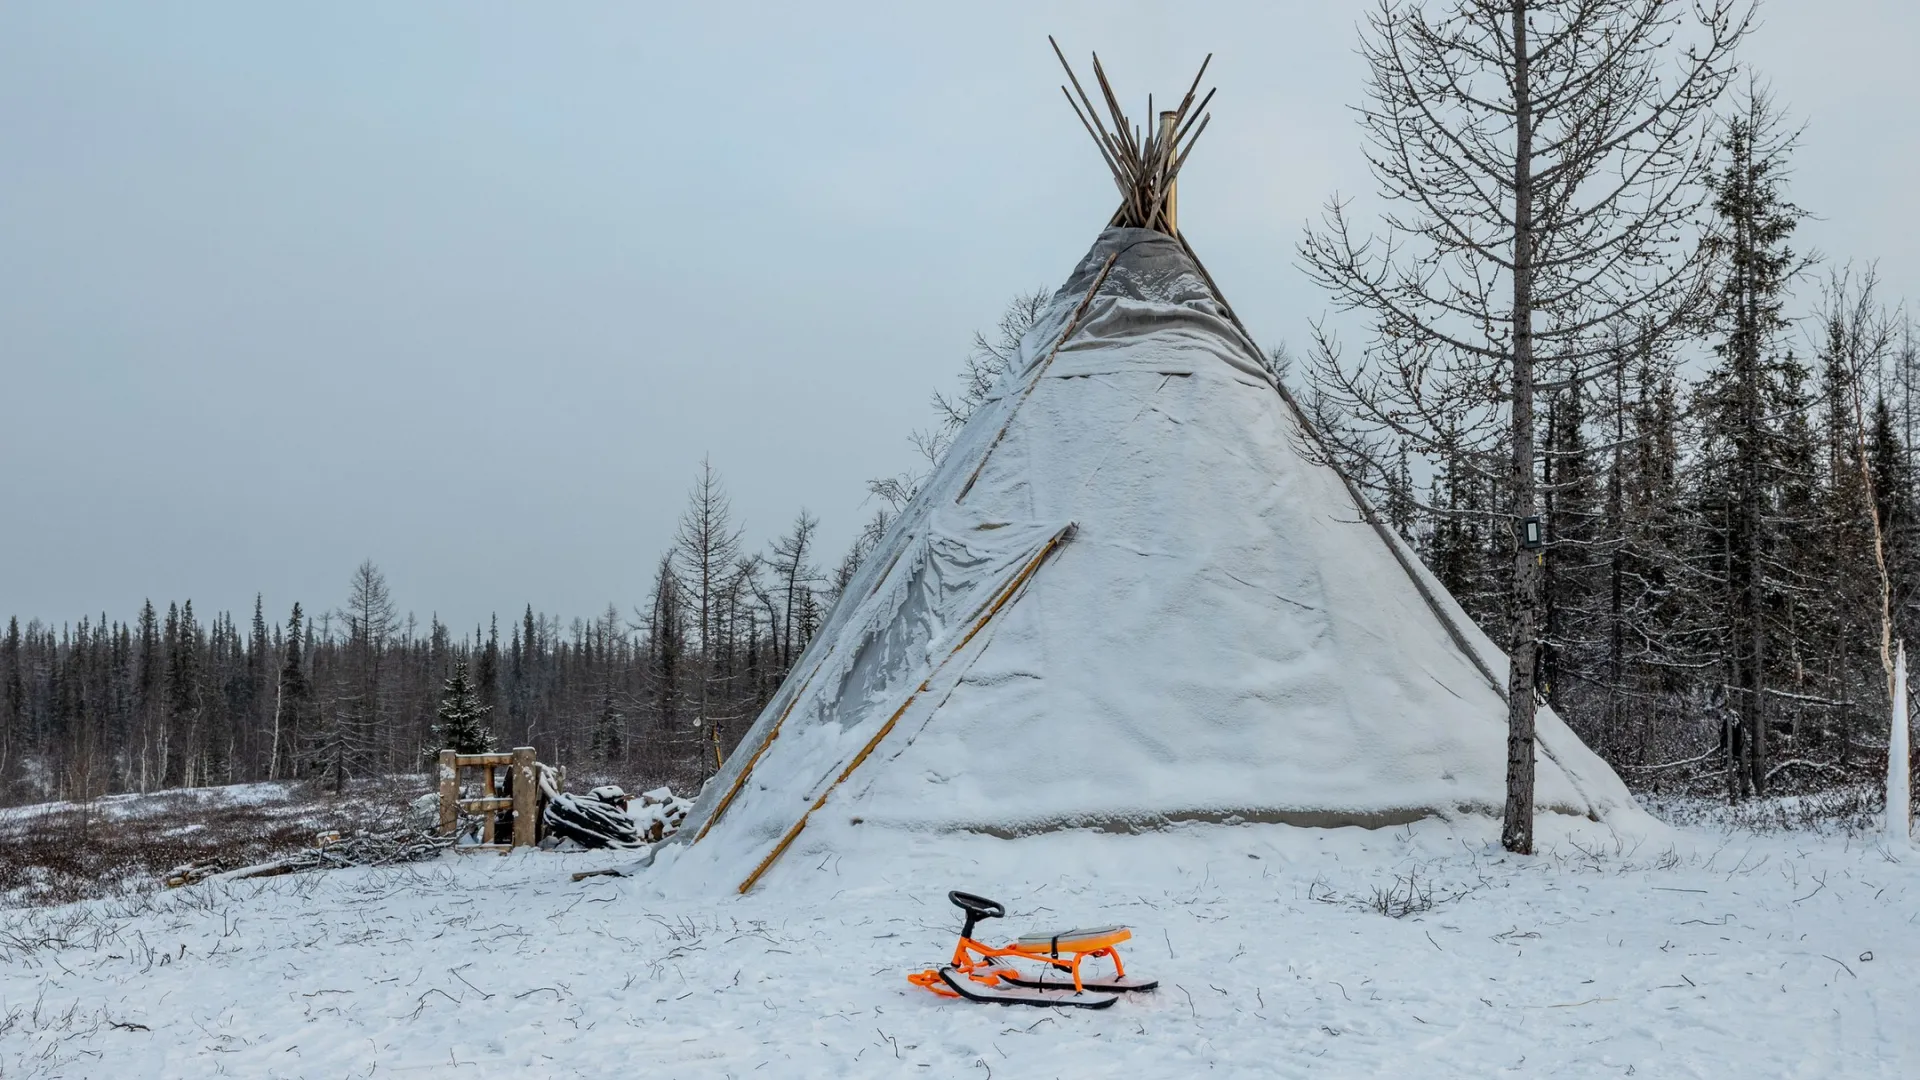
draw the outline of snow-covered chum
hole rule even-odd
[[[905,835],[960,831],[1010,837],[1061,829],[1131,830],[1182,821],[1385,826],[1432,816],[1500,815],[1505,787],[1504,657],[1395,536],[1370,525],[1341,476],[1309,450],[1312,436],[1182,240],[1156,230],[1108,227],[1050,301],[997,392],[975,412],[734,754],[698,800],[684,830],[655,856],[654,873],[706,887],[739,889],[821,853],[880,858]],[[1539,718],[1537,810],[1627,826],[1647,821],[1612,770],[1544,707]]]

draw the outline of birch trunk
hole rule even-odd
[[[282,704],[284,693],[285,678],[283,673],[282,677],[277,681],[275,702],[273,716],[270,753],[268,767],[268,780],[278,780],[277,769],[279,762],[279,751],[281,731]]]
[[[1896,847],[1904,847],[1910,844],[1910,755],[1906,656],[1903,640],[1896,647],[1892,693],[1886,790],[1887,828],[1890,843]]]

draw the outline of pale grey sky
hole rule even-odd
[[[1214,51],[1215,120],[1182,177],[1182,225],[1262,342],[1298,341],[1324,303],[1294,266],[1293,243],[1329,193],[1369,190],[1349,107],[1361,94],[1356,3],[977,2],[968,4],[68,4],[0,4],[0,615],[128,618],[143,597],[244,613],[261,590],[275,619],[294,601],[334,607],[361,558],[381,564],[402,607],[464,625],[526,605],[572,617],[641,602],[702,454],[725,476],[750,543],[763,544],[804,505],[824,519],[822,562],[831,562],[868,514],[863,479],[913,465],[907,431],[927,423],[929,391],[949,385],[974,328],[990,325],[1012,293],[1061,281],[1111,212],[1111,181],[1062,100],[1046,33],[1078,59],[1097,48],[1127,95],[1176,94],[1206,51]],[[1802,240],[1836,258],[1877,259],[1890,296],[1920,297],[1920,233],[1913,172],[1920,163],[1920,7],[1907,0],[1773,0],[1746,55],[1807,127],[1792,194],[1817,215]]]

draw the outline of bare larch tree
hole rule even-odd
[[[722,744],[712,709],[719,672],[716,662],[725,603],[735,584],[735,569],[740,550],[741,531],[733,524],[731,502],[709,459],[703,459],[700,472],[681,518],[674,548],[680,587],[689,605],[698,637],[693,658],[698,665],[695,727],[705,732],[716,749]]]
[[[1509,523],[1511,558],[1506,591],[1509,741],[1503,845],[1518,853],[1532,850],[1536,678],[1541,578],[1539,559],[1519,541],[1518,523],[1536,513],[1539,498],[1534,395],[1574,376],[1600,377],[1617,348],[1603,331],[1626,320],[1654,335],[1685,320],[1699,303],[1706,256],[1693,237],[1711,152],[1711,111],[1734,73],[1734,48],[1752,24],[1752,7],[1734,0],[1453,0],[1443,4],[1381,0],[1361,45],[1370,73],[1367,101],[1359,108],[1371,169],[1387,207],[1378,236],[1356,233],[1346,204],[1336,199],[1299,249],[1305,266],[1341,309],[1366,312],[1373,326],[1359,361],[1349,367],[1329,330],[1317,333],[1314,389],[1377,435],[1485,474],[1501,497],[1490,512]]]

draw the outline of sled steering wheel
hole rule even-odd
[[[980,919],[997,918],[1005,916],[1005,909],[1001,903],[973,894],[955,890],[948,893],[949,901],[967,913],[969,924]]]

